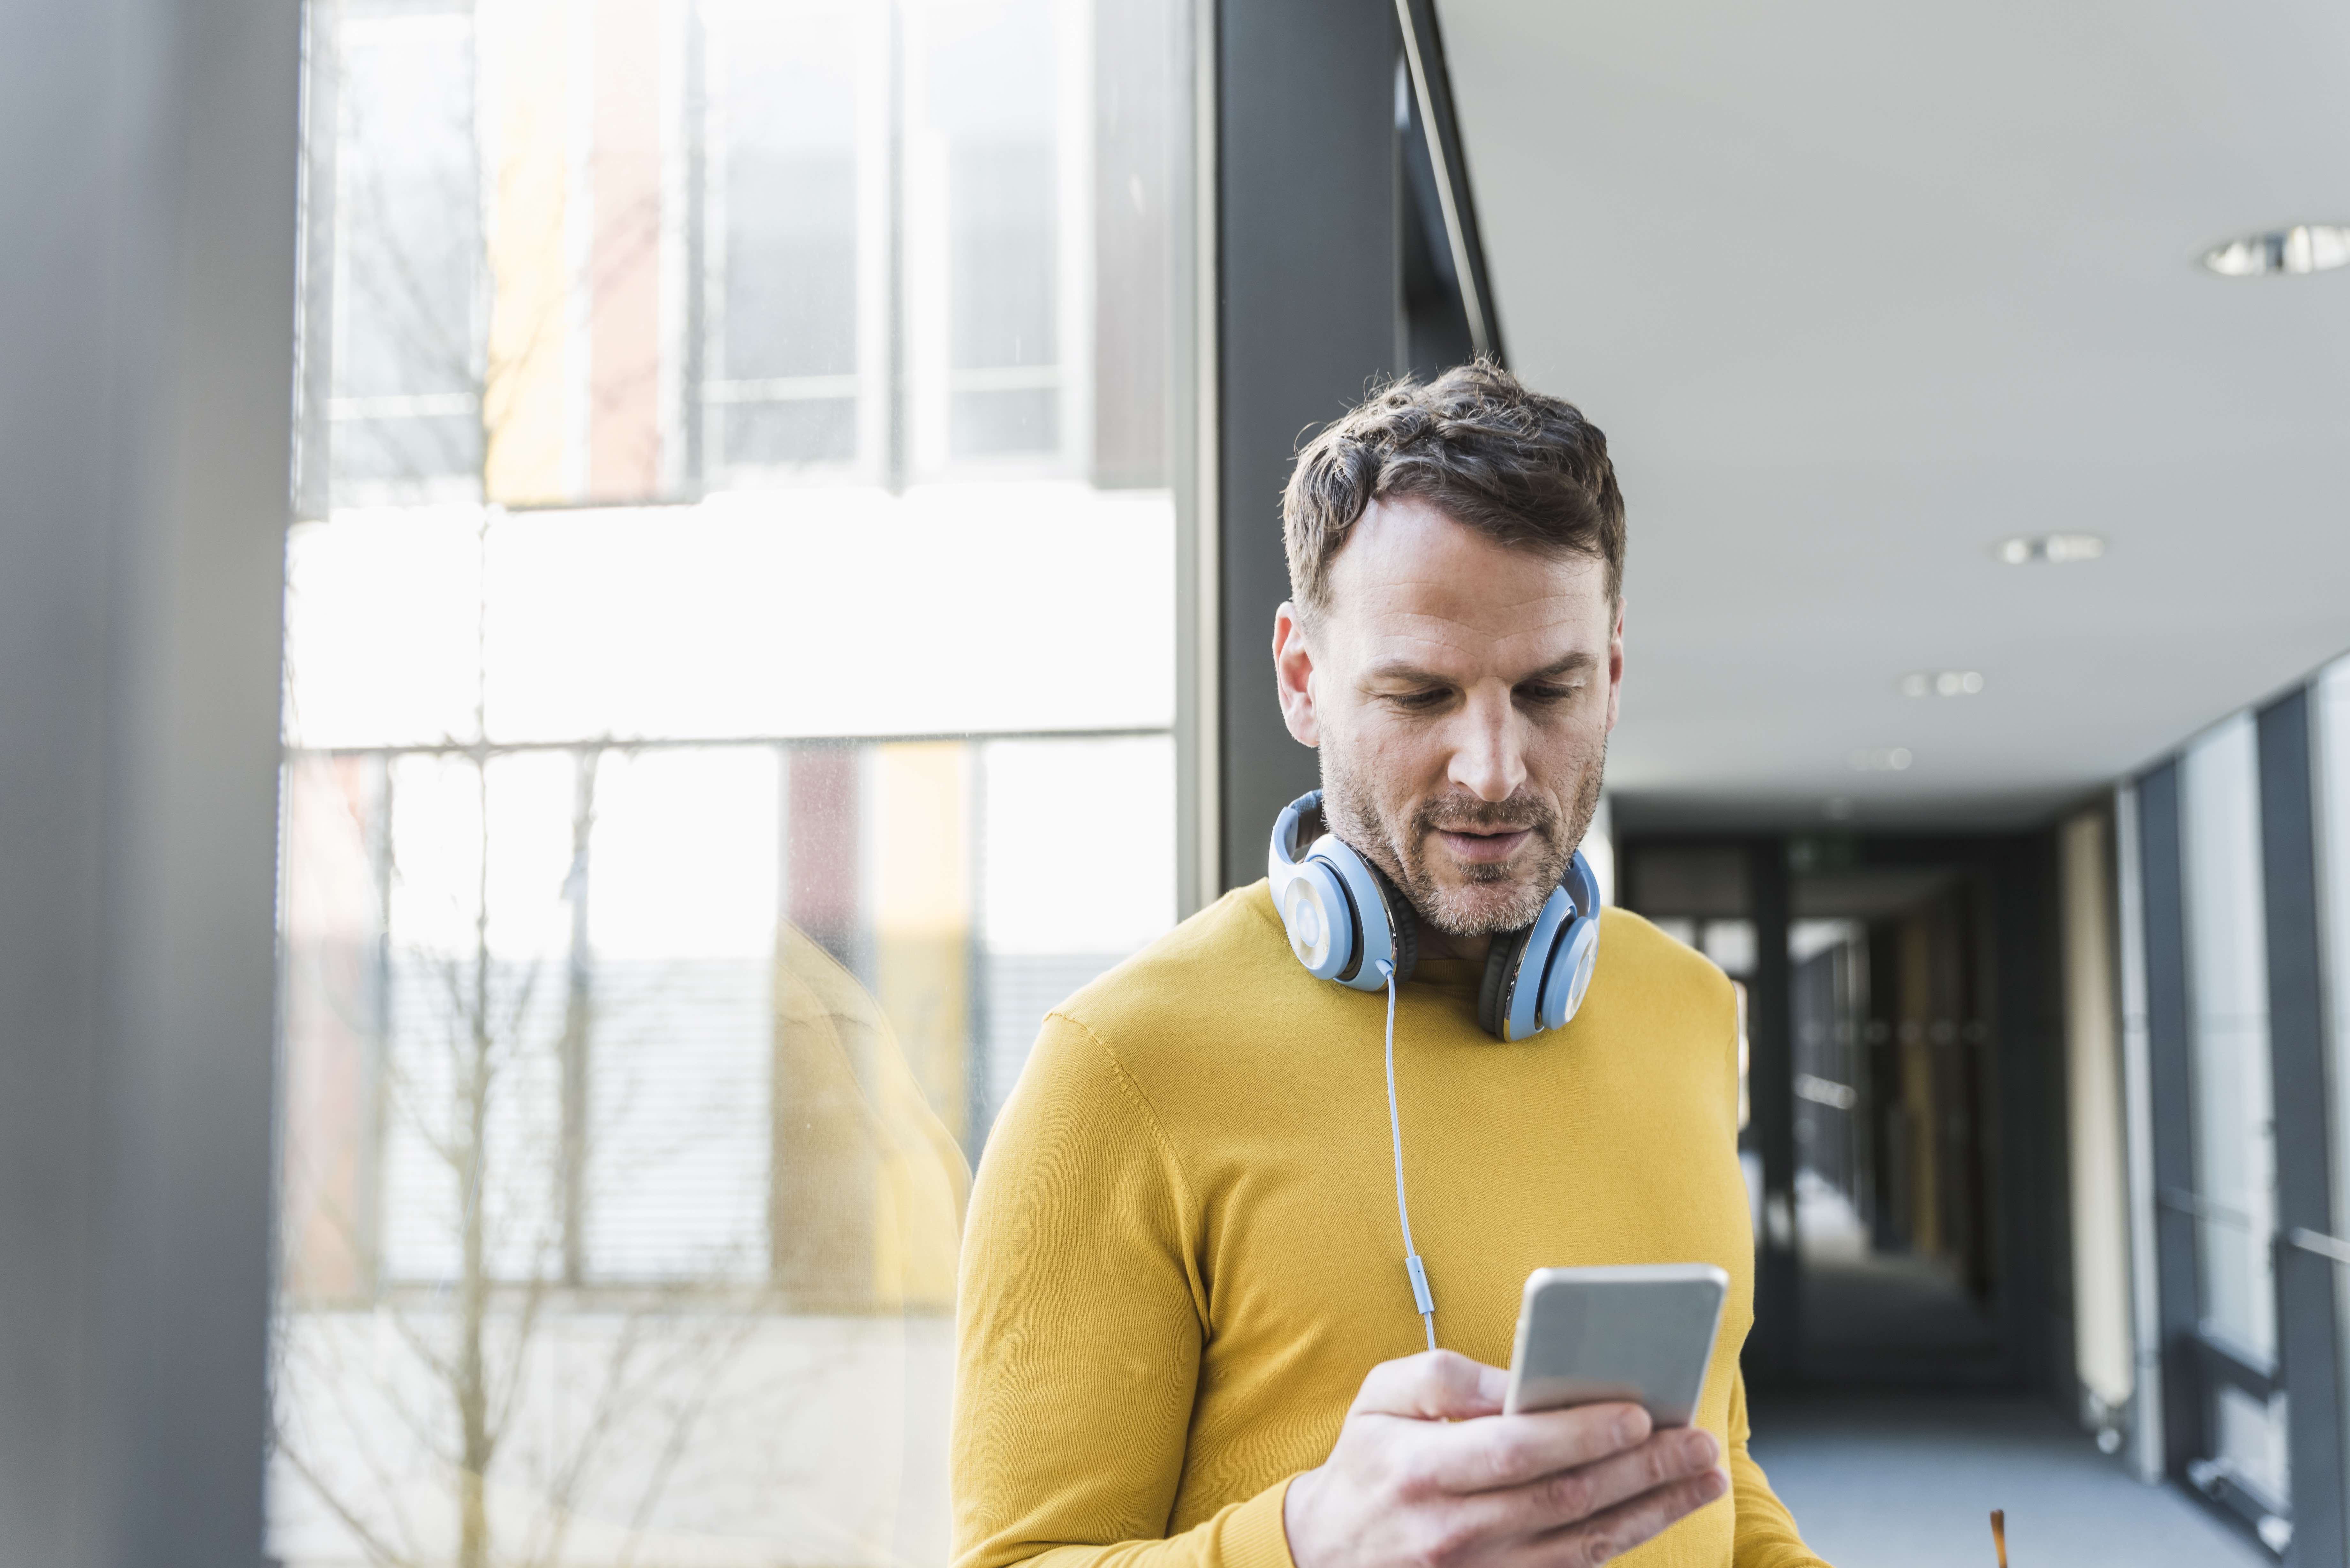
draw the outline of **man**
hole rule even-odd
[[[1052,1013],[982,1161],[965,1237],[952,1459],[959,1568],[1113,1563],[1122,1568],[1575,1568],[1614,1559],[1661,1568],[1794,1568],[1816,1563],[1750,1457],[1738,1353],[1752,1318],[1752,1235],[1736,1155],[1735,1000],[1720,971],[1629,913],[1605,910],[1591,988],[1565,1026],[1506,1044],[1478,1026],[1477,979],[1494,937],[1526,927],[1559,884],[1596,809],[1622,676],[1623,508],[1601,434],[1572,409],[1483,364],[1384,391],[1323,432],[1302,452],[1284,503],[1292,593],[1273,628],[1279,698],[1292,735],[1320,752],[1325,819],[1417,912],[1420,956],[1395,993],[1395,1069],[1413,1220],[1445,1349],[1429,1352],[1403,1268],[1381,1052],[1386,998],[1314,978],[1293,954],[1264,882],[1232,893]],[[1522,1282],[1540,1266],[1696,1260],[1732,1277],[1696,1427],[1656,1433],[1637,1406],[1500,1415]],[[1088,847],[1117,876],[1115,835]]]

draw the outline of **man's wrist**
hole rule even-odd
[[[1313,1492],[1322,1476],[1319,1468],[1301,1472],[1292,1478],[1284,1490],[1281,1521],[1293,1568],[1311,1568],[1307,1557],[1301,1552],[1299,1523],[1312,1505]]]

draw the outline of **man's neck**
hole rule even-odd
[[[1455,936],[1440,930],[1422,917],[1419,930],[1419,954],[1425,959],[1465,960],[1481,965],[1486,958],[1492,940],[1490,936]]]

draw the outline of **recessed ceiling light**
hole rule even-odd
[[[2201,256],[2201,265],[2221,276],[2241,277],[2279,275],[2298,275],[2341,267],[2350,263],[2350,227],[2333,224],[2297,224],[2282,229],[2242,236],[2213,247]]]
[[[1913,671],[1901,678],[1898,687],[1904,696],[1915,699],[1936,695],[1946,697],[1970,696],[1980,693],[1983,689],[1983,677],[1979,671],[1968,670]]]
[[[1996,557],[2006,565],[2020,566],[2036,563],[2055,565],[2073,564],[2099,558],[2105,553],[2106,542],[2100,535],[2083,533],[2054,533],[2041,535],[2016,535],[2000,541],[1992,549]]]
[[[1913,754],[1908,748],[1897,746],[1888,748],[1862,748],[1852,751],[1847,757],[1850,766],[1856,772],[1898,772],[1908,770],[1913,763]]]

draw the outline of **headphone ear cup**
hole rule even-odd
[[[1540,1015],[1543,1029],[1561,1028],[1577,1013],[1595,971],[1599,925],[1595,918],[1577,919],[1564,932],[1544,977]]]
[[[1416,967],[1419,939],[1417,910],[1384,872],[1366,857],[1363,864],[1370,873],[1388,911],[1394,951],[1394,975],[1399,985],[1410,978]]]
[[[1533,929],[1532,926],[1510,932],[1497,933],[1492,938],[1479,991],[1478,1019],[1481,1027],[1496,1039],[1506,1039],[1506,1021],[1511,991],[1511,982]]]
[[[1321,979],[1335,979],[1352,963],[1359,946],[1357,920],[1339,877],[1326,866],[1308,863],[1289,878],[1279,896],[1276,908],[1295,956],[1309,972]]]

